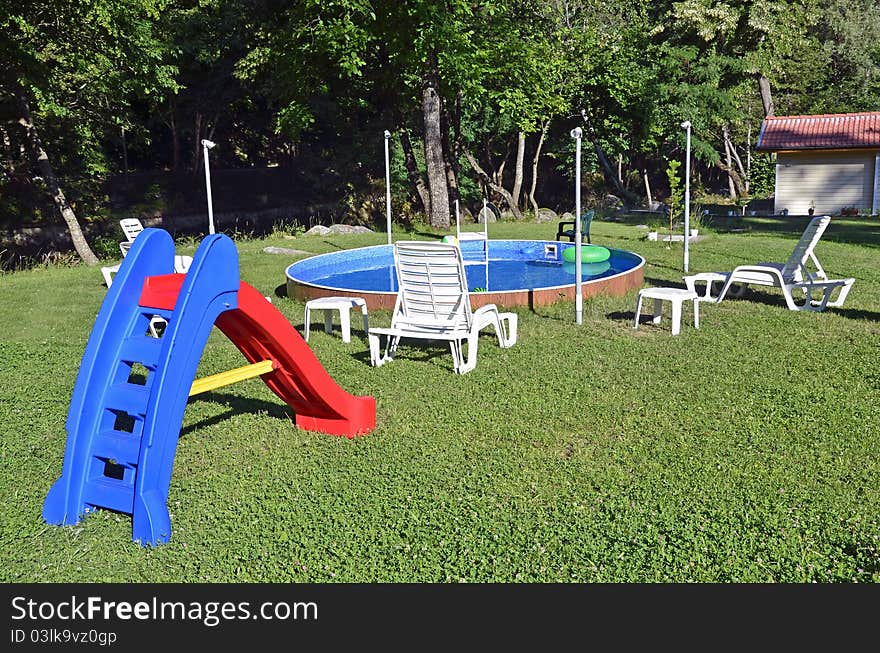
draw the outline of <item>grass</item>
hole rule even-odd
[[[0,578],[5,582],[640,582],[875,583],[880,581],[880,403],[880,270],[880,225],[876,218],[835,219],[816,250],[829,275],[858,278],[845,307],[811,315],[786,310],[779,290],[754,291],[748,298],[703,306],[699,331],[686,323],[673,339],[668,322],[631,329],[636,293],[585,300],[582,325],[575,324],[572,302],[533,310],[519,307],[519,343],[503,351],[489,332],[482,340],[477,368],[465,376],[454,375],[447,347],[402,346],[392,364],[370,368],[365,338],[355,319],[351,345],[314,327],[310,345],[334,379],[349,392],[377,397],[377,429],[351,440],[298,430],[289,409],[256,379],[191,398],[184,417],[168,499],[173,531],[170,543],[145,549],[132,542],[130,516],[100,510],[71,527],[47,526],[41,519],[42,500],[62,469],[68,404],[86,341],[105,292],[99,270],[82,266],[33,269],[0,276],[0,499]],[[290,238],[279,232],[264,240],[237,240],[242,278],[260,290],[301,330],[304,306],[284,294],[284,268],[294,259],[262,252],[269,245],[319,252],[384,243],[385,234]],[[748,234],[711,233],[690,248],[690,271],[726,270],[739,263],[786,259],[806,222],[753,220]],[[681,285],[682,245],[646,241],[637,225],[596,219],[592,226],[592,242],[639,252],[647,258],[646,285]],[[244,364],[236,348],[215,329],[202,356],[198,377]],[[500,222],[490,228],[492,238],[551,239],[557,226]],[[371,324],[387,326],[390,314],[372,311]],[[426,229],[394,237],[438,237]]]

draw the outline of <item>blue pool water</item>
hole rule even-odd
[[[469,290],[481,289],[491,292],[500,292],[569,286],[575,283],[575,263],[564,262],[562,252],[575,244],[552,241],[488,240],[488,264],[485,249],[486,241],[474,240],[459,243],[465,263]],[[391,245],[381,245],[317,255],[291,264],[286,271],[288,279],[296,282],[329,289],[371,292],[397,292],[397,286]],[[584,283],[629,271],[644,263],[644,258],[632,252],[610,248],[611,256],[607,261],[582,265],[582,279]]]

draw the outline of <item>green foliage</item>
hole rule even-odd
[[[666,173],[670,191],[665,203],[668,208],[669,227],[670,235],[673,231],[673,225],[679,214],[682,209],[684,197],[682,181],[678,171],[681,165],[680,160],[674,159],[669,161],[666,169]]]
[[[451,150],[466,145],[492,175],[506,162],[501,184],[510,189],[517,133],[527,133],[526,188],[537,135],[547,126],[537,191],[544,206],[570,205],[571,130],[585,110],[595,130],[584,143],[597,143],[614,166],[619,157],[625,187],[641,195],[645,172],[661,197],[664,193],[666,160],[682,157],[681,120],[692,121],[695,174],[714,192],[721,186],[718,167],[726,129],[741,156],[755,139],[764,114],[755,79],[763,74],[772,84],[777,114],[874,110],[880,100],[880,10],[873,0],[684,1],[582,0],[560,3],[519,0],[342,0],[301,2],[210,0],[171,3],[166,0],[52,0],[9,6],[0,19],[0,115],[5,126],[0,144],[0,221],[17,225],[57,217],[51,202],[39,199],[48,189],[35,175],[17,119],[17,99],[25,96],[66,196],[83,215],[98,215],[108,205],[99,183],[120,171],[188,170],[190,196],[201,169],[200,138],[212,138],[220,144],[211,155],[215,169],[273,166],[296,168],[298,185],[315,203],[334,204],[349,183],[356,204],[370,197],[382,172],[381,132],[405,127],[411,134],[418,166],[423,170],[421,92],[427,79],[435,83],[445,108],[443,129]],[[392,189],[395,218],[413,215],[419,202],[397,146],[393,149]],[[773,172],[765,155],[754,155],[750,184],[753,197],[773,192]],[[448,162],[464,170],[459,183],[463,200],[477,200],[482,189],[461,159]],[[584,175],[600,170],[594,147],[584,148]],[[604,170],[591,194],[604,199],[611,182]]]

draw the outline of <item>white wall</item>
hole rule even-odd
[[[781,152],[777,154],[775,212],[782,213],[786,208],[789,214],[806,215],[813,200],[816,214],[838,215],[845,206],[872,211],[874,200],[874,187],[876,150],[864,151],[818,152]]]

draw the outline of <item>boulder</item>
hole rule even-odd
[[[535,216],[536,223],[541,224],[558,221],[560,219],[557,213],[551,209],[547,208],[539,208],[536,213]]]
[[[481,223],[487,222],[492,223],[497,221],[495,214],[489,207],[484,207],[486,208],[481,208],[477,214],[475,222]]]
[[[302,250],[270,246],[263,248],[263,253],[276,254],[281,254],[295,256],[311,255],[313,253]]]
[[[329,228],[328,233],[339,234],[366,233],[370,233],[373,231],[368,228],[360,225],[333,224]]]
[[[307,235],[317,235],[322,236],[326,235],[330,233],[330,229],[322,225],[315,225],[304,233]]]

